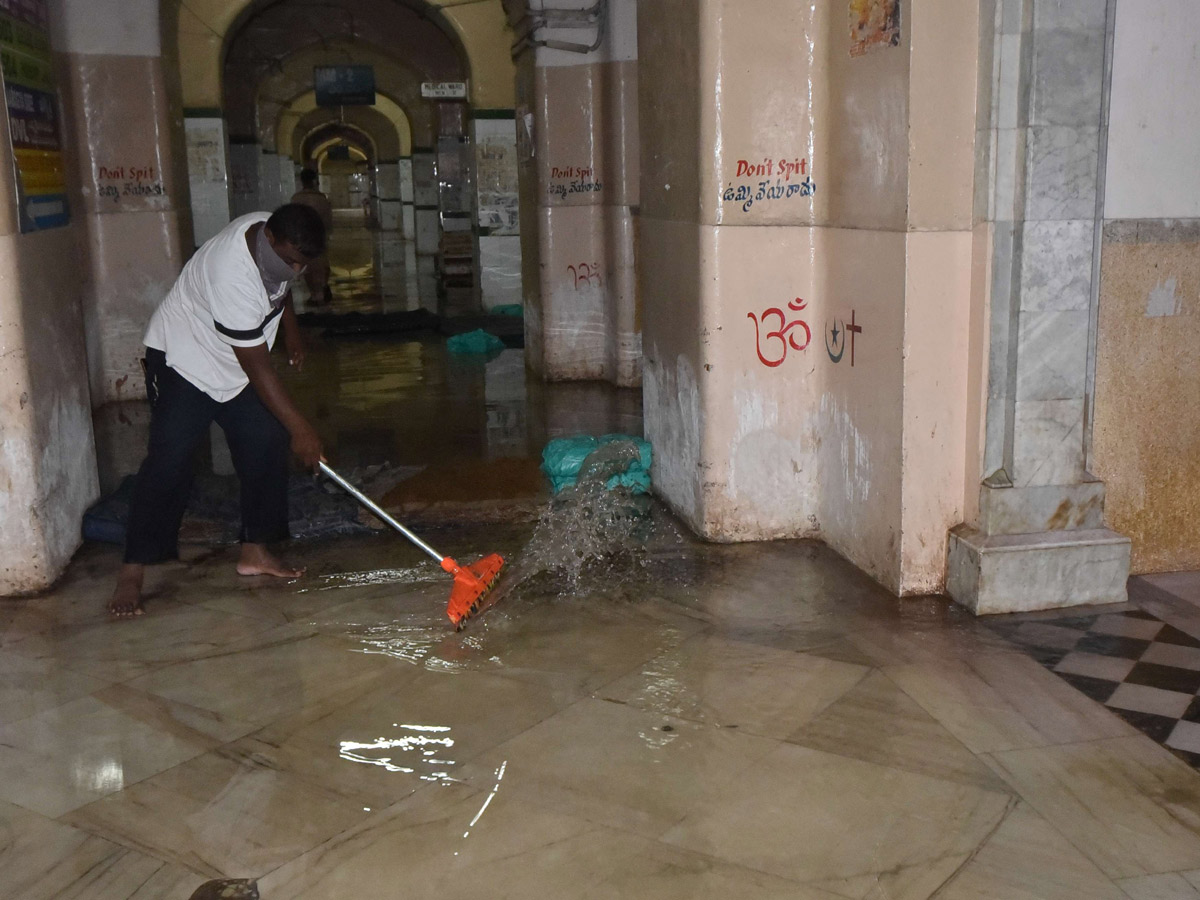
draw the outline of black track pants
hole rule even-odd
[[[224,404],[213,399],[166,365],[164,352],[148,348],[146,359],[147,390],[152,409],[148,454],[139,471],[133,496],[127,530],[125,562],[147,564],[178,558],[178,535],[191,487],[195,454],[214,420],[224,431],[241,488],[242,543],[269,543],[289,537],[287,500],[289,433],[264,405],[250,385]]]

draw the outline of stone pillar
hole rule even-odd
[[[288,156],[280,155],[277,160],[279,168],[278,175],[280,203],[288,202],[293,195],[299,190],[298,168],[292,159]]]
[[[417,254],[423,256],[432,256],[437,253],[440,239],[439,200],[435,150],[428,148],[414,148],[412,155],[413,198],[415,214],[415,238]]]
[[[477,110],[472,125],[475,159],[482,305],[486,309],[523,302],[520,225],[519,224],[519,194],[515,120],[512,110]]]
[[[641,337],[635,274],[634,209],[638,206],[637,4],[629,0],[612,0],[604,22],[589,21],[585,16],[554,20],[560,27],[537,24],[530,35],[534,41],[519,59],[517,123],[521,186],[521,224],[527,358],[531,367],[548,380],[603,379],[627,386],[641,384]],[[597,49],[586,53],[556,49],[556,42],[586,46],[599,39]],[[586,8],[590,3],[566,4]]]
[[[398,161],[400,198],[402,204],[400,229],[404,240],[415,240],[416,228],[415,224],[413,168],[411,157],[403,157]]]
[[[231,219],[263,209],[260,193],[260,174],[259,161],[261,154],[261,147],[254,139],[231,137],[229,148],[230,205]]]
[[[401,227],[403,204],[401,192],[399,161],[383,161],[376,166],[376,180],[379,203],[380,228],[385,231],[398,231]]]
[[[158,32],[157,5],[99,0],[91,3],[47,3],[58,74],[57,105],[63,132],[68,224],[21,235],[15,205],[14,165],[6,116],[0,116],[0,197],[0,252],[0,409],[0,483],[0,537],[7,552],[0,568],[0,595],[47,589],[58,578],[80,542],[80,519],[99,491],[91,406],[140,395],[137,361],[144,321],[179,267],[177,212],[171,198],[171,164],[164,136],[169,132]]]
[[[69,42],[65,59],[69,79],[64,88],[79,145],[78,168],[84,203],[75,213],[85,226],[90,260],[90,297],[85,309],[92,405],[143,398],[140,360],[143,354],[141,338],[150,314],[170,288],[182,264],[171,150],[167,91],[157,29],[157,17],[142,25],[138,15],[113,2],[108,12],[122,20],[130,15],[140,21],[131,34],[118,29],[94,31],[89,21],[99,11],[76,3],[65,10],[64,36]]]
[[[991,78],[982,78],[980,137],[991,153],[981,155],[978,239],[990,275],[981,284],[990,293],[982,481],[977,513],[951,534],[947,588],[955,599],[979,614],[1124,601],[1130,556],[1129,540],[1103,527],[1105,485],[1090,473],[1088,462],[1103,196],[1101,148],[1106,145],[1106,90],[1111,2],[1058,4],[1049,0],[996,0],[992,44]]]
[[[188,174],[194,244],[198,246],[217,234],[231,219],[227,134],[224,120],[218,115],[189,115],[185,120],[185,131],[188,159]]]
[[[667,0],[639,6],[641,144],[640,282],[644,306],[646,432],[655,448],[655,488],[701,536],[724,541],[819,537],[898,595],[938,591],[944,583],[946,535],[963,511],[971,257],[976,53],[977,9],[958,0],[931,0],[905,7],[902,22],[857,24],[843,0],[798,5],[785,0]]]
[[[291,194],[283,195],[283,188],[279,173],[280,169],[278,154],[264,150],[259,155],[258,159],[259,201],[263,210],[273,210],[284,203],[290,198]]]

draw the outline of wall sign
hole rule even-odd
[[[45,0],[0,0],[0,61],[14,162],[19,224],[22,233],[64,226],[70,221],[66,192],[57,88],[51,56]]]
[[[314,67],[314,84],[317,106],[322,107],[354,106],[358,105],[373,106],[376,100],[374,71],[371,65],[343,65],[339,66],[322,66]]]
[[[808,158],[796,156],[754,160],[738,159],[733,180],[727,183],[720,196],[721,202],[739,204],[741,212],[749,212],[756,204],[812,198],[816,192],[817,186],[812,178]]]
[[[430,99],[453,100],[465,100],[467,96],[467,86],[465,82],[422,82],[421,87],[421,94],[423,98]]]

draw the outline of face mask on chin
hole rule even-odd
[[[289,284],[301,274],[280,257],[271,246],[264,226],[259,229],[257,237],[254,258],[263,283],[269,295],[273,300],[285,293]]]

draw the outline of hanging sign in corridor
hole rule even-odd
[[[57,88],[51,55],[45,0],[0,0],[0,59],[13,155],[20,231],[25,232],[64,226],[69,222]]]

